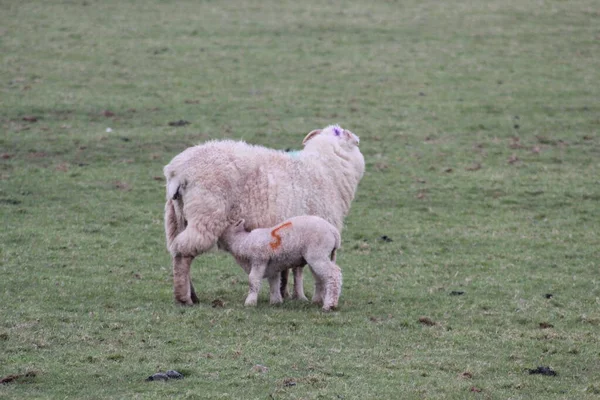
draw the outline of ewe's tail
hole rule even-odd
[[[181,199],[176,200],[168,199],[165,206],[165,215],[164,220],[165,226],[165,230],[167,246],[169,248],[174,239],[178,236],[177,235],[185,229],[186,222],[183,216],[183,204]]]

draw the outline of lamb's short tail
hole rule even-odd
[[[341,246],[341,236],[338,230],[334,228],[332,228],[332,232],[335,238],[335,245],[331,253],[330,259],[335,263],[336,261],[336,256],[337,248],[338,250]]]

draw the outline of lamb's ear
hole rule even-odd
[[[320,129],[316,129],[318,130],[314,130],[309,133],[308,134],[304,139],[302,143],[304,145],[311,139],[315,136],[321,133],[323,131]]]
[[[180,194],[180,186],[181,188],[180,182],[176,179],[171,179],[167,184],[167,198],[170,199],[176,200],[179,198]]]

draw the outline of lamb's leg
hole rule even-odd
[[[303,269],[304,268],[300,267],[293,268],[294,280],[294,291],[293,298],[298,300],[307,301],[309,300],[306,297],[304,292],[303,281]]]
[[[249,274],[249,293],[245,301],[245,306],[256,306],[257,302],[258,295],[261,287],[261,282],[263,278],[266,268],[266,264],[252,264],[251,270]]]
[[[341,282],[342,284],[341,270],[338,266],[328,259],[318,258],[314,258],[308,261],[315,280],[315,294],[313,298],[313,302],[317,302],[321,300],[323,304],[323,310],[328,311],[333,308],[337,307],[339,296],[341,292]]]
[[[193,297],[198,301],[198,300],[190,280],[190,266],[194,258],[194,257],[177,255],[173,257],[173,268],[174,294],[176,301],[182,304],[190,305],[194,304]]]
[[[323,303],[324,293],[324,284],[322,278],[313,272],[314,284],[314,291],[312,299],[312,303],[321,305]]]
[[[337,308],[338,306],[339,297],[341,293],[342,279],[341,269],[336,265],[332,262],[325,287],[325,295],[323,303],[323,310],[328,311]]]
[[[281,278],[281,274],[275,274],[269,278],[270,292],[270,304],[279,304],[283,302],[283,298],[282,298],[280,289],[282,284],[280,282]]]

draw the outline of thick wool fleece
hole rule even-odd
[[[222,246],[231,253],[239,264],[249,276],[249,293],[244,305],[251,306],[256,305],[262,278],[268,278],[270,286],[270,302],[274,304],[282,302],[280,287],[281,272],[291,267],[300,267],[308,263],[314,278],[315,286],[313,302],[323,304],[323,309],[328,310],[337,307],[342,285],[341,269],[335,264],[336,252],[340,245],[340,233],[335,227],[320,217],[312,216],[299,216],[287,220],[273,227],[258,229],[248,232],[244,228],[244,221],[242,220],[226,229],[221,238]]]
[[[343,219],[348,213],[359,182],[364,173],[364,159],[358,147],[358,136],[335,125],[323,129],[310,132],[303,141],[304,149],[293,156],[281,151],[231,140],[213,141],[186,149],[172,160],[163,170],[167,179],[167,202],[165,208],[165,228],[168,248],[173,257],[174,293],[177,301],[186,304],[195,303],[195,293],[190,280],[188,259],[193,258],[213,247],[231,220],[245,219],[245,229],[265,228],[291,217],[301,215],[316,215],[322,217],[341,231],[343,224]]]

